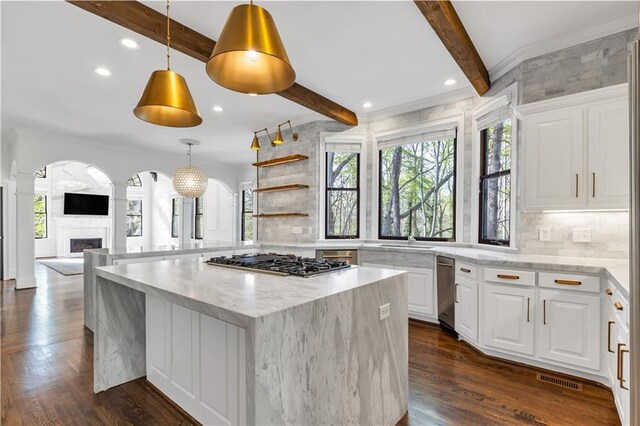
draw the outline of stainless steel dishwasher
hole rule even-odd
[[[455,264],[454,259],[440,256],[437,256],[437,285],[438,307],[438,319],[441,326],[451,332],[455,333],[455,300],[456,296],[455,291]]]

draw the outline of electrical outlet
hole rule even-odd
[[[591,232],[590,228],[575,228],[571,231],[573,231],[573,242],[578,242],[587,243],[591,242]]]
[[[390,315],[390,304],[388,303],[379,307],[379,313],[380,321],[381,321],[389,317]]]
[[[549,226],[543,226],[539,227],[539,240],[542,241],[550,241],[550,233],[551,227]]]

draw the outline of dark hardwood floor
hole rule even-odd
[[[2,282],[0,313],[1,343],[1,420],[2,425],[61,424],[104,424],[167,425],[192,424],[193,420],[172,405],[143,378],[96,395],[92,390],[92,333],[83,328],[82,275],[67,277],[38,264],[36,268],[39,285],[38,289],[14,290],[14,281]],[[583,390],[578,392],[538,381],[535,376],[539,370],[486,357],[442,332],[438,327],[411,321],[410,326],[409,358],[410,366],[409,412],[400,424],[420,425],[433,424],[532,424],[611,425],[619,423],[610,391],[590,383],[583,383]]]

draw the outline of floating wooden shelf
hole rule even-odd
[[[253,166],[258,167],[267,167],[285,164],[304,160],[308,160],[308,156],[303,155],[299,154],[295,154],[293,155],[287,156],[259,162],[253,163]]]
[[[253,215],[253,217],[258,218],[266,218],[287,217],[308,217],[308,214],[302,213],[265,213],[261,214],[257,214]]]
[[[309,185],[299,184],[291,184],[287,185],[270,187],[259,188],[254,190],[255,193],[260,193],[275,192],[295,190],[300,189],[304,189],[309,187]]]

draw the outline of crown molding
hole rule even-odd
[[[514,107],[519,117],[541,112],[545,112],[562,108],[567,108],[590,103],[604,101],[621,98],[628,96],[628,83],[620,84],[573,94],[521,105]]]
[[[467,87],[453,91],[429,97],[403,104],[375,111],[362,116],[364,122],[370,123],[371,122],[410,112],[437,106],[478,96],[472,86]]]
[[[638,27],[637,16],[632,15],[613,21],[562,36],[543,40],[521,47],[517,49],[489,70],[490,81],[493,82],[508,72],[520,63],[526,60],[573,46]]]

